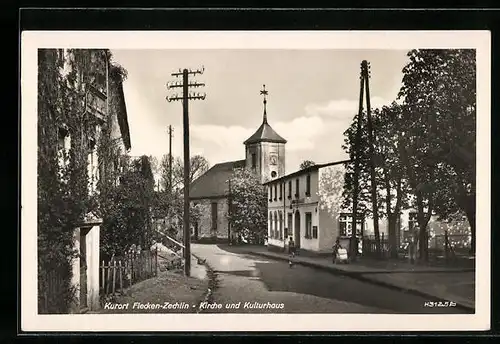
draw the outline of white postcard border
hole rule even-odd
[[[490,213],[490,177],[491,61],[491,40],[489,31],[253,31],[97,31],[24,31],[21,38],[21,256],[21,331],[60,331],[64,332],[87,331],[178,331],[185,332],[208,331],[373,331],[487,330],[490,325]],[[401,49],[426,48],[473,48],[477,50],[477,163],[477,202],[476,305],[476,313],[472,315],[330,314],[132,314],[107,314],[37,315],[37,108],[37,48],[70,48],[145,49]]]

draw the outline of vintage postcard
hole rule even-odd
[[[490,324],[490,33],[486,31],[358,32],[354,31],[164,32],[25,32],[21,39],[22,127],[21,330],[26,331],[180,331],[380,331],[487,330]]]

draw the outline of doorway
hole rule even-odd
[[[288,213],[287,216],[287,221],[286,236],[286,240],[289,240],[289,237],[291,237],[293,232],[293,217],[292,213]]]
[[[301,221],[300,212],[297,210],[295,214],[295,218],[294,235],[294,239],[297,250],[298,249],[300,248],[300,241],[301,225]]]

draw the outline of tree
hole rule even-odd
[[[302,170],[315,165],[315,162],[314,162],[310,160],[304,160],[300,165],[300,170]]]
[[[343,199],[342,195],[344,191],[345,179],[346,174],[345,173],[346,166],[334,166],[324,167],[323,166],[319,181],[318,194],[320,206],[321,210],[325,210],[333,217],[338,217],[342,209],[344,209]]]
[[[157,158],[157,157],[150,155],[149,157],[148,155],[149,162],[150,160],[151,169],[154,175],[156,175],[160,173],[160,163]]]
[[[261,239],[267,236],[267,206],[268,204],[266,188],[260,182],[257,176],[248,169],[242,169],[236,169],[231,177],[231,210],[227,216],[233,232],[238,233],[242,235]]]
[[[356,157],[359,163],[358,180],[358,209],[362,216],[373,216],[370,169],[372,161],[370,155],[374,155],[373,161],[375,169],[377,203],[378,215],[387,219],[390,254],[393,258],[397,257],[397,224],[402,209],[408,205],[408,190],[404,164],[399,152],[399,141],[400,129],[398,119],[401,113],[401,108],[395,103],[380,109],[374,109],[372,113],[373,131],[376,139],[372,154],[369,149],[367,118],[363,115],[360,125],[361,131],[357,138],[359,117],[357,115],[344,134],[345,138],[343,148],[350,156],[351,162],[346,165],[345,180],[343,195],[344,202],[343,207],[352,210],[352,200],[355,189],[354,180]],[[375,244],[380,245],[377,239]]]
[[[151,214],[154,198],[154,181],[149,160],[146,155],[131,161],[131,167],[127,169],[120,176],[120,184],[109,190],[106,196],[107,200],[101,200],[105,210],[103,214],[103,230],[101,236],[101,251],[103,256],[108,258],[113,255],[117,256],[122,255],[129,249],[131,245],[140,245],[144,248],[150,247],[152,238],[152,231]]]
[[[178,157],[174,157],[170,158],[169,154],[164,154],[158,166],[158,170],[160,177],[160,182],[163,187],[164,191],[158,193],[157,199],[159,210],[158,209],[159,216],[167,217],[172,228],[168,228],[171,232],[182,233],[182,220],[184,211],[183,204],[184,195],[182,191],[184,184],[184,167],[183,160]],[[207,159],[200,155],[191,156],[190,163],[190,183],[206,172],[210,166]],[[199,218],[199,210],[197,206],[192,205],[190,212],[191,216],[191,223],[195,223]],[[170,160],[172,160],[172,192],[170,192]]]
[[[401,209],[407,207],[408,201],[408,192],[407,179],[405,175],[405,166],[400,154],[399,137],[401,134],[397,119],[401,112],[399,107],[395,102],[389,106],[385,106],[379,111],[375,111],[376,115],[374,119],[374,126],[378,137],[376,146],[377,166],[380,172],[380,184],[384,194],[380,199],[381,203],[385,205],[385,211],[380,214],[386,216],[388,221],[388,232],[391,258],[397,258],[398,254],[397,239],[397,224],[401,213]]]
[[[420,193],[425,192],[428,196],[432,192],[432,209],[444,220],[458,208],[466,213],[471,229],[471,251],[474,252],[475,244],[475,168],[476,72],[475,51],[465,49],[425,49],[423,50],[413,50],[408,53],[410,61],[403,70],[403,83],[399,95],[404,101],[404,109],[401,121],[408,136],[403,141],[411,144],[402,152],[409,156],[409,162],[419,165],[419,171],[426,170],[418,182],[414,180],[412,188],[416,190],[417,186]],[[431,165],[433,170],[429,174]],[[422,226],[425,222],[422,217]]]
[[[350,126],[344,133],[345,139],[342,147],[346,153],[350,155],[350,162],[346,164],[342,197],[343,201],[343,208],[348,209],[352,212],[354,207],[353,203],[354,199],[353,195],[357,193],[357,213],[362,219],[373,215],[373,209],[372,204],[370,167],[372,162],[369,144],[369,135],[367,121],[367,117],[365,113],[361,113],[361,120],[359,114],[355,116]],[[377,253],[380,251],[380,241],[376,240]],[[381,184],[377,182],[377,193],[380,193]],[[378,211],[382,211],[381,203],[377,202]],[[356,171],[356,163],[358,163],[358,168]],[[354,239],[352,249],[354,252]],[[356,173],[357,175],[357,184],[356,181]]]
[[[210,167],[208,160],[204,157],[200,155],[195,155],[190,158],[190,174],[189,179],[190,183],[206,172]],[[184,182],[184,164],[182,159],[178,157],[172,157],[172,187],[174,190],[183,188]],[[162,158],[160,163],[159,170],[162,185],[166,190],[170,189],[169,185],[170,161],[169,154],[165,154]]]

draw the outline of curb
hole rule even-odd
[[[208,287],[204,297],[202,299],[199,303],[196,312],[197,314],[202,312],[201,305],[204,302],[208,302],[209,304],[212,300],[213,295],[213,291],[217,288],[217,276],[214,271],[212,267],[208,264],[206,260],[203,264],[207,270],[208,283]],[[198,260],[202,260],[201,258],[196,255],[192,254],[192,256]]]
[[[381,281],[372,279],[364,276],[360,273],[338,269],[332,266],[326,266],[308,262],[300,261],[296,261],[293,263],[329,272],[333,274],[342,275],[350,277],[361,281],[388,288],[394,290],[401,291],[423,297],[442,300],[449,301],[422,291],[411,288],[407,288]],[[270,255],[262,252],[245,251],[249,254],[252,254],[276,260],[288,261],[288,257]],[[471,311],[475,313],[475,308],[460,302],[454,301],[458,305],[456,307],[469,312]]]

